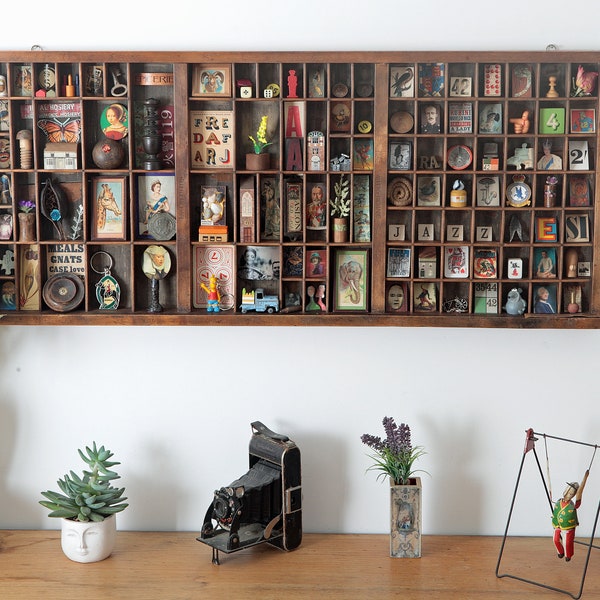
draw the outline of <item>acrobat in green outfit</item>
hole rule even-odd
[[[566,562],[570,561],[574,553],[574,547],[575,529],[578,524],[577,511],[581,504],[581,499],[589,474],[589,468],[585,473],[581,486],[576,482],[567,483],[567,487],[563,493],[563,497],[557,501],[554,507],[552,518],[552,524],[554,528],[554,543],[557,550],[559,559],[565,558]],[[562,532],[565,531],[565,543],[563,547]],[[571,501],[575,495],[575,502]]]

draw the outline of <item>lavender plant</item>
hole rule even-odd
[[[362,434],[361,441],[373,450],[374,454],[370,455],[374,462],[367,470],[379,471],[377,479],[388,476],[394,485],[405,485],[409,483],[409,479],[417,473],[426,471],[414,469],[414,463],[426,453],[421,445],[412,447],[410,427],[406,424],[397,425],[393,417],[384,417],[383,426],[386,435],[385,439],[368,434]]]

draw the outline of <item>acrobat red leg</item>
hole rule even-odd
[[[558,558],[563,558],[565,551],[562,542],[561,534],[561,530],[557,527],[554,531],[554,535],[553,540],[558,553]]]
[[[575,528],[566,531],[565,548],[566,549],[565,556],[566,561],[570,561],[574,554],[574,548]]]

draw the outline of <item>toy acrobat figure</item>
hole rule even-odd
[[[586,470],[581,486],[576,482],[568,483],[563,493],[563,497],[556,502],[552,517],[552,523],[554,527],[554,543],[557,550],[559,559],[565,557],[565,561],[569,562],[573,556],[574,552],[574,547],[575,529],[578,524],[577,511],[581,504],[581,500],[584,488],[586,484],[590,469]],[[563,547],[562,533],[564,530],[566,539]],[[571,500],[575,496],[575,503]]]
[[[207,312],[219,312],[220,294],[217,287],[217,281],[215,276],[211,275],[209,280],[209,284],[208,288],[204,283],[201,283],[201,288],[208,293],[208,301]]]

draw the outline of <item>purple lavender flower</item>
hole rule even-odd
[[[376,464],[369,468],[381,471],[378,476],[389,476],[395,484],[406,484],[411,476],[418,471],[413,470],[413,463],[426,452],[420,447],[413,447],[411,441],[411,434],[410,427],[404,423],[398,426],[393,417],[384,417],[383,422],[383,427],[386,435],[385,439],[368,434],[361,435],[361,441],[376,453],[372,456]]]

